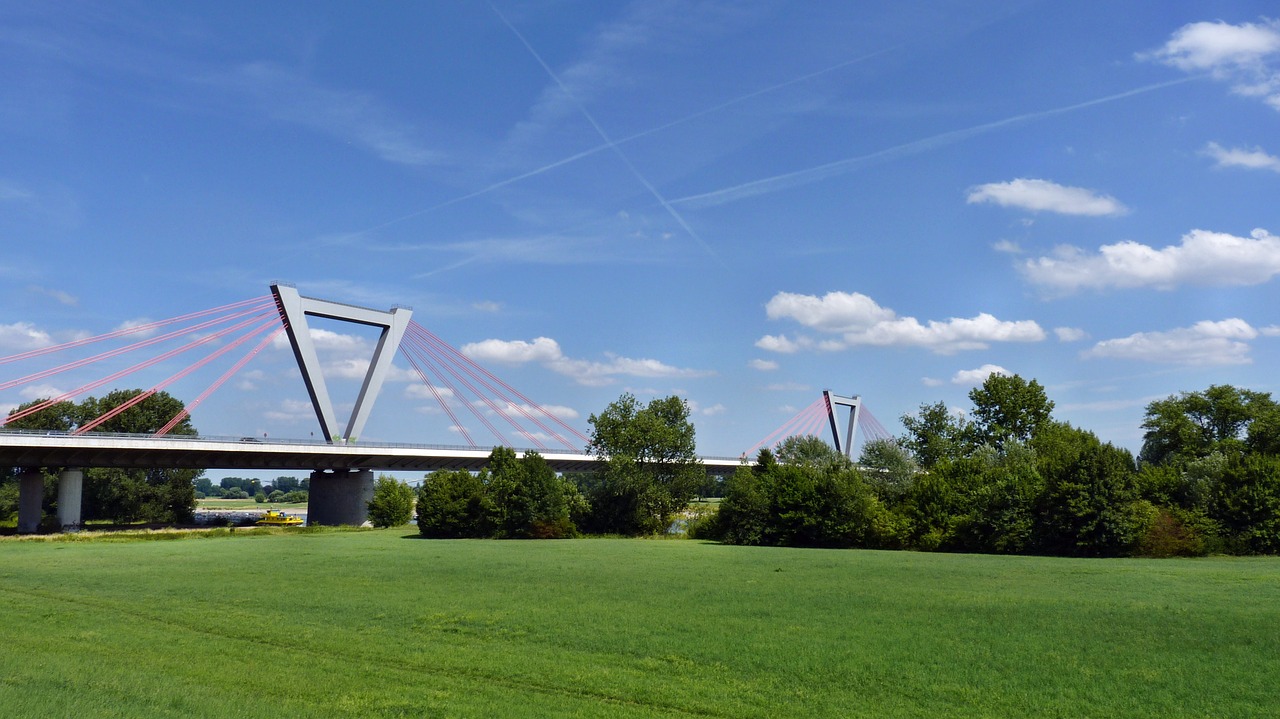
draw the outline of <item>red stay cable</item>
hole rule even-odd
[[[457,357],[462,358],[466,363],[454,361],[465,372],[504,402],[508,408],[507,417],[512,409],[567,448],[573,449],[572,443],[544,424],[522,406],[508,397],[487,381],[479,373],[487,375],[505,386],[510,387],[503,383],[482,367],[459,353],[453,352]],[[546,416],[553,417],[546,409],[530,401],[522,395],[511,390],[529,405]],[[433,335],[428,334],[428,339],[434,339],[434,344],[443,346],[442,349],[453,351],[452,347]],[[517,425],[517,430],[522,432],[532,441],[538,444],[537,440]]]
[[[463,363],[453,361],[446,368],[453,376],[461,382],[496,415],[507,422],[517,432],[534,444],[537,449],[545,451],[549,448],[530,432],[523,427],[506,411],[497,404],[493,398],[477,389],[466,377],[458,373],[458,369],[464,374],[480,381]],[[427,344],[428,351],[434,352],[439,349]],[[440,362],[450,361],[436,355]],[[508,406],[515,404],[508,400],[504,400]]]
[[[286,329],[284,326],[279,326],[226,372],[165,425],[155,433],[155,436],[163,436],[167,434],[192,412],[203,401],[226,382],[233,375],[243,368],[245,364],[258,354]],[[264,327],[269,327],[275,323],[274,319]]]
[[[419,338],[407,332],[406,337],[416,344],[418,351],[423,352],[435,362],[437,367],[442,368],[456,380],[461,382],[468,387],[472,394],[478,397],[483,401],[487,401],[483,396],[461,378],[455,370],[436,355],[433,349]],[[469,402],[463,402],[464,406],[482,423],[487,427],[503,446],[511,446],[504,435],[480,412]],[[463,397],[451,383],[447,383],[457,398]],[[491,407],[496,412],[496,407]]]
[[[12,362],[48,354],[122,336],[146,331],[160,327],[221,312],[251,304],[266,305],[271,297],[259,297],[210,309],[121,329],[100,335],[42,348],[0,358],[0,365]]]
[[[114,380],[158,363],[200,345],[205,344],[242,328],[269,315],[264,313],[244,321],[234,326],[204,337],[140,363],[66,393],[56,398],[50,399],[21,411],[10,415],[0,421],[0,425],[31,415],[59,402],[64,401],[90,390],[94,389]]]
[[[76,429],[72,434],[79,435],[90,431],[141,402],[180,379],[187,376],[196,370],[206,365],[213,360],[229,352],[275,324],[274,319],[227,344],[160,382],[151,388]]]
[[[122,355],[135,350],[150,346],[237,319],[256,312],[261,312],[264,307],[254,307],[231,314],[224,317],[217,318],[141,341],[56,367],[31,374],[21,378],[0,383],[0,391],[82,367],[107,359]]]
[[[502,386],[529,405],[539,409],[543,414],[580,439],[585,442],[590,442],[590,438],[552,414],[531,400],[480,365],[464,355],[460,352],[418,323],[411,321],[410,326],[415,328],[428,337],[432,339],[451,354],[459,358],[461,362],[473,367]]]
[[[463,435],[469,445],[473,447],[477,446],[471,437],[452,410],[445,398],[441,396],[435,385],[421,368],[409,349],[402,345],[401,350],[421,379],[435,397],[437,401],[453,422],[453,427]],[[432,372],[447,386],[448,384],[432,366]],[[457,396],[457,391],[450,387],[451,391]]]

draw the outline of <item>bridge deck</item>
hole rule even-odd
[[[478,470],[486,465],[491,450],[457,446],[371,443],[333,444],[304,440],[270,440],[251,437],[189,437],[92,433],[76,436],[67,433],[0,430],[0,466],[21,467],[77,467],[278,470],[310,471],[321,470],[430,471],[442,469]],[[587,471],[598,465],[598,459],[584,452],[536,450],[556,472]],[[709,474],[730,474],[741,464],[740,458],[706,457],[701,459]]]

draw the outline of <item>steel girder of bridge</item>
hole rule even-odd
[[[326,470],[432,471],[444,469],[476,471],[488,465],[489,449],[396,444],[334,444],[315,442],[260,441],[253,437],[235,438],[156,437],[152,435],[108,435],[93,433],[77,436],[64,433],[36,433],[21,431],[0,431],[0,466],[31,467],[78,467],[279,470],[309,471]],[[558,472],[588,471],[599,465],[596,456],[577,452],[539,452],[551,468]],[[701,460],[711,475],[729,475],[741,464],[742,459],[708,457]]]

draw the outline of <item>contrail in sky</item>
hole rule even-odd
[[[1063,107],[1024,114],[972,127],[948,132],[867,154],[843,159],[804,169],[760,179],[721,189],[670,200],[674,204],[695,208],[710,207],[817,181],[852,171],[873,162],[921,152],[957,142],[1001,128],[1070,112],[1199,79],[1199,75],[1146,86],[1132,90]]]
[[[655,127],[644,130],[608,143],[598,145],[537,168],[494,183],[480,189],[392,219],[370,227],[343,235],[339,240],[347,240],[397,224],[486,194],[526,179],[540,175],[552,170],[598,153],[672,128],[752,99],[832,72],[865,61],[894,50],[896,46],[867,54],[829,66],[819,70],[739,96]]]
[[[573,95],[556,74],[518,30],[491,2],[489,7],[516,36],[560,89],[577,107],[580,112],[590,123],[604,142],[631,171],[634,176],[685,231],[700,244],[707,253],[718,260],[718,255],[686,221],[683,217],[639,171],[616,143],[612,140],[582,103]]]

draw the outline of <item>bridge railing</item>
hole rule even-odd
[[[183,435],[163,435],[127,433],[93,432],[78,435],[71,431],[18,429],[0,428],[0,435],[93,439],[130,439],[161,443],[193,442],[285,445],[304,447],[343,447],[353,449],[425,449],[458,452],[487,451],[484,447],[460,445],[394,442],[364,442],[345,444],[332,444],[319,439],[303,438],[260,438],[253,436]],[[511,448],[519,455],[529,450],[544,455],[570,455],[588,457],[595,456],[584,450],[567,450],[549,451],[530,448]],[[704,456],[699,459],[719,461],[737,461],[740,457],[716,456]]]

